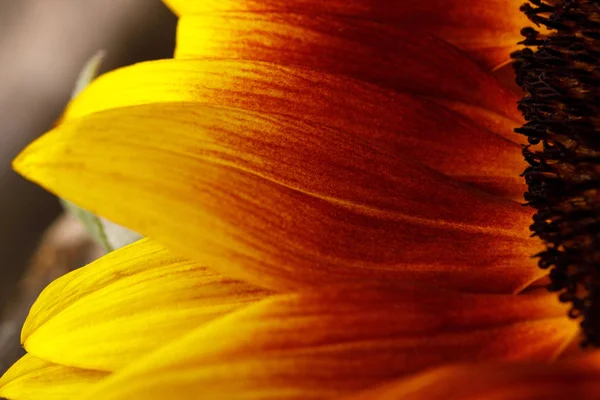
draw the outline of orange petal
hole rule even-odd
[[[348,400],[506,400],[531,400],[535,399],[554,400],[574,399],[581,400],[592,400],[600,398],[600,353],[596,351],[591,354],[572,361],[551,363],[496,363],[445,367],[429,371],[407,379],[402,379],[348,398]]]
[[[470,290],[513,292],[540,274],[529,257],[537,250],[538,242],[527,238],[530,212],[518,203],[486,195],[423,167],[375,149],[360,138],[322,126],[279,115],[264,116],[231,108],[218,108],[195,104],[154,104],[99,112],[65,123],[30,146],[15,162],[15,168],[27,177],[83,207],[154,239],[191,258],[204,262],[221,272],[276,290],[348,280],[381,279],[433,279]]]
[[[22,341],[29,353],[58,364],[87,369],[106,371],[115,371],[166,343],[213,319],[266,297],[269,293],[242,282],[232,280],[197,264],[177,257],[153,241],[145,239],[106,255],[87,266],[72,272],[56,280],[43,291],[32,308],[23,328]]]
[[[329,14],[359,18],[367,20],[385,22],[403,27],[419,34],[430,34],[440,37],[464,51],[488,67],[493,67],[508,59],[509,55],[523,38],[519,33],[522,28],[531,24],[519,9],[524,0],[489,0],[484,3],[468,4],[460,0],[431,0],[427,1],[413,0],[392,1],[388,0],[331,0],[327,1],[313,0],[289,0],[285,1],[273,0],[164,0],[179,16],[237,12],[260,14],[271,12],[304,14],[317,18]]]
[[[283,67],[261,62],[222,60],[164,60],[156,62],[142,63],[107,74],[98,79],[70,105],[64,116],[64,121],[107,109],[163,102],[193,102],[239,108],[270,114],[282,114],[328,126],[366,140],[378,149],[412,159],[492,193],[521,200],[526,189],[525,181],[519,176],[525,168],[520,146],[474,124],[443,107],[409,94],[392,92],[373,85],[364,84],[351,79],[292,67]]]
[[[577,325],[564,316],[565,308],[548,293],[541,296],[472,295],[395,286],[320,287],[318,291],[276,296],[208,324],[183,338],[172,343],[116,374],[95,389],[86,399],[118,400],[123,399],[163,399],[176,392],[179,400],[203,398],[226,399],[327,399],[361,390],[397,377],[448,362],[496,360],[548,360],[569,336],[577,329]]]
[[[68,367],[56,364],[37,358],[28,354],[23,357],[12,366],[0,379],[0,397],[10,400],[56,400],[75,399],[83,393],[89,391],[91,387],[107,377],[110,373]]]
[[[504,88],[495,78],[469,59],[459,50],[439,39],[423,33],[412,32],[401,25],[378,23],[367,20],[329,15],[319,16],[278,13],[224,13],[183,16],[179,22],[176,58],[221,58],[266,61],[288,66],[295,65],[329,73],[345,75],[397,91],[414,93],[432,98],[436,101],[465,115],[512,140],[521,140],[512,130],[521,124],[522,118],[516,107],[517,96]]]

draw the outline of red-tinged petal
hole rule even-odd
[[[109,376],[109,373],[98,371],[68,367],[52,363],[26,354],[10,368],[0,379],[0,397],[9,400],[58,400],[75,399],[83,393],[89,391],[91,387]]]
[[[525,168],[520,146],[474,124],[441,106],[406,93],[397,93],[359,82],[344,76],[336,76],[294,67],[283,67],[260,62],[221,60],[166,60],[139,64],[110,73],[98,79],[70,105],[64,116],[65,121],[107,109],[164,102],[193,102],[239,108],[268,114],[287,115],[327,126],[366,140],[378,149],[414,160],[492,193],[521,201],[526,188],[524,180],[519,176]]]
[[[510,53],[516,49],[517,43],[523,39],[520,33],[521,28],[532,25],[519,9],[524,0],[489,0],[484,3],[469,4],[459,0],[404,0],[400,1],[380,0],[332,0],[326,1],[310,0],[164,0],[179,16],[200,15],[220,13],[243,12],[254,14],[261,14],[267,12],[294,13],[316,17],[332,14],[390,23],[420,34],[432,34],[456,46],[489,67],[495,66],[507,60]]]
[[[172,343],[114,375],[84,398],[109,400],[132,399],[163,399],[176,392],[179,400],[203,398],[226,399],[327,399],[349,394],[398,377],[449,362],[509,360],[549,360],[561,345],[578,328],[574,322],[562,316],[565,310],[552,296],[471,295],[398,286],[352,286],[348,287],[323,287],[316,291],[276,296],[215,321]]]
[[[282,115],[265,116],[232,108],[220,108],[181,103],[148,105],[102,111],[65,123],[33,144],[14,162],[16,170],[66,199],[154,239],[179,252],[227,274],[264,287],[280,290],[334,282],[373,279],[402,279],[433,280],[470,290],[503,292],[517,290],[540,274],[530,256],[538,250],[538,241],[529,238],[530,211],[515,202],[487,195],[407,160],[374,149],[366,142],[347,133]]]
[[[330,15],[312,16],[284,13],[225,13],[217,14],[183,16],[179,23],[176,58],[224,58],[274,62],[283,65],[295,65],[330,73],[346,75],[393,90],[426,96],[473,119],[484,126],[512,140],[520,140],[512,130],[521,124],[522,118],[515,105],[518,97],[504,88],[495,78],[469,59],[459,50],[439,39],[429,35],[416,33],[397,25],[380,23],[354,18]]]
[[[551,363],[498,363],[451,366],[432,370],[407,379],[402,379],[348,398],[348,400],[514,400],[563,400],[567,399],[592,400],[600,398],[600,354],[596,351],[591,354],[574,360]]]
[[[517,95],[517,96],[522,97],[524,94],[523,90],[517,85],[516,80],[516,76],[513,65],[508,64],[493,72],[494,75],[503,86]]]
[[[269,296],[270,293],[245,283],[229,279],[207,268],[175,256],[155,242],[145,239],[106,255],[87,266],[72,272],[56,280],[43,291],[32,308],[23,328],[21,341],[28,352],[36,356],[62,365],[110,372],[118,369],[211,320]]]

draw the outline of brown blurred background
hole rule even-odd
[[[18,355],[18,326],[37,292],[53,277],[79,266],[92,256],[93,246],[74,221],[67,218],[54,222],[61,211],[59,204],[50,194],[17,176],[10,168],[11,159],[30,141],[51,127],[68,100],[78,74],[86,61],[98,50],[104,49],[107,55],[102,66],[103,71],[145,60],[170,57],[173,51],[176,19],[159,0],[0,0],[0,374]],[[47,231],[42,244],[42,234]]]

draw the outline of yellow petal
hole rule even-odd
[[[518,97],[506,89],[491,75],[453,46],[428,34],[411,31],[400,24],[384,24],[356,18],[345,18],[329,14],[317,17],[290,13],[233,13],[191,15],[182,17],[179,22],[175,57],[181,59],[202,59],[209,58],[263,61],[285,66],[294,65],[312,70],[343,75],[399,92],[407,92],[428,97],[471,118],[486,127],[510,139],[520,139],[513,129],[522,124],[522,116],[515,106]]]
[[[268,293],[244,283],[228,279],[196,263],[184,260],[171,254],[161,246],[149,240],[145,239],[113,252],[87,266],[59,278],[45,289],[32,308],[22,332],[23,345],[32,355],[63,365],[106,371],[113,371],[208,321],[262,298],[267,297]]]
[[[203,398],[216,399],[327,399],[361,390],[397,377],[449,362],[508,360],[549,360],[577,328],[577,324],[563,316],[566,307],[556,302],[554,296],[469,295],[404,287],[375,286],[327,287],[311,292],[276,296],[212,322],[163,348],[114,375],[85,398],[89,400],[164,399],[174,392],[180,400]]]
[[[211,268],[264,287],[280,290],[330,282],[371,279],[401,279],[434,280],[470,290],[515,291],[540,274],[529,256],[537,251],[538,241],[527,238],[531,212],[517,203],[486,195],[415,163],[377,150],[360,138],[324,126],[279,115],[266,116],[237,109],[178,103],[156,104],[108,110],[69,121],[34,143],[15,162],[15,168],[22,174],[70,201],[155,240],[190,258],[207,263]]]
[[[313,0],[260,0],[164,0],[178,15],[183,16],[239,12],[257,15],[271,12],[304,14],[317,18],[332,14],[392,24],[422,34],[433,34],[463,50],[487,66],[494,66],[508,59],[510,53],[517,48],[517,43],[522,39],[520,29],[531,24],[519,8],[524,0],[489,0],[484,3],[468,4],[460,0],[431,0],[427,1],[413,0],[392,1],[388,0],[331,0],[327,1]]]
[[[0,379],[0,397],[10,400],[62,400],[78,398],[83,392],[89,391],[91,387],[106,378],[109,374],[105,372],[81,369],[59,365],[40,359],[28,354],[23,357],[12,366]]]
[[[520,146],[462,118],[443,107],[409,94],[392,92],[373,85],[365,84],[346,77],[327,74],[294,67],[285,67],[259,62],[223,60],[164,60],[139,64],[112,72],[98,79],[70,105],[64,116],[65,121],[107,109],[154,103],[193,102],[239,108],[264,114],[285,114],[328,126],[366,140],[378,149],[412,159],[446,174],[489,191],[521,200],[526,188],[524,180],[519,176],[525,168]]]

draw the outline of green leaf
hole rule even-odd
[[[96,242],[100,244],[107,253],[112,251],[115,249],[111,244],[105,231],[104,226],[98,216],[86,210],[85,210],[66,200],[60,199],[61,202],[66,211],[76,216],[83,224],[88,232]]]

